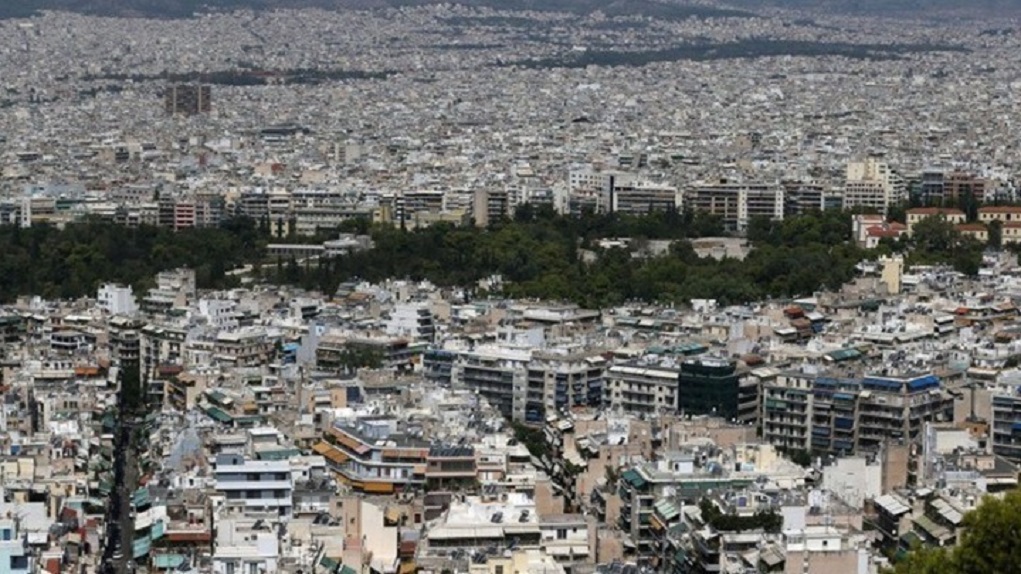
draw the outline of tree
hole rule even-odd
[[[944,549],[917,550],[913,551],[905,558],[896,564],[892,570],[888,570],[885,574],[948,574],[953,571],[949,559],[951,554]]]
[[[929,253],[950,253],[957,244],[960,238],[953,225],[944,216],[931,216],[923,219],[914,225],[912,232],[912,241],[916,249]]]
[[[1003,230],[1003,225],[1001,221],[997,220],[993,220],[988,225],[988,245],[990,248],[998,250],[1002,248]]]
[[[908,260],[908,264],[926,264],[949,263],[958,271],[967,275],[976,275],[981,265],[983,246],[972,238],[962,237],[951,222],[941,216],[932,216],[923,219],[914,225],[910,242],[912,248]]]
[[[887,574],[981,574],[1017,571],[1017,565],[1021,563],[1021,489],[1015,489],[1001,498],[987,497],[976,509],[965,516],[963,533],[957,546],[951,549],[916,549]]]

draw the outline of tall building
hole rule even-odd
[[[654,211],[677,211],[681,205],[678,190],[674,187],[638,180],[629,176],[614,175],[610,176],[609,195],[609,205],[611,211],[636,215],[642,215]]]
[[[495,346],[460,352],[453,358],[442,361],[434,354],[430,362],[438,368],[437,378],[445,377],[441,371],[448,372],[453,385],[474,390],[507,418],[532,424],[541,424],[549,414],[579,406],[599,407],[603,400],[603,358],[586,353],[564,353],[532,351],[527,349]]]
[[[784,216],[789,216],[832,209],[841,209],[843,205],[843,197],[839,191],[830,189],[824,184],[813,181],[790,180],[782,182],[784,193]]]
[[[992,425],[991,432],[993,453],[1004,457],[1016,462],[1021,462],[1021,396],[1015,395],[1003,394],[992,397]]]
[[[492,222],[511,217],[512,212],[509,194],[506,190],[492,190],[480,189],[473,192],[472,212],[475,225],[479,227],[486,227]]]
[[[762,381],[762,436],[766,442],[782,448],[835,453],[876,452],[887,442],[907,444],[919,438],[926,422],[953,421],[954,398],[942,389],[939,377],[929,374],[900,377],[888,376],[866,376],[862,378],[841,378],[798,373],[781,373],[777,378]]]
[[[870,157],[861,162],[849,162],[847,166],[843,206],[848,209],[857,207],[875,209],[882,213],[887,214],[891,206],[901,203],[905,198],[906,187],[903,179],[887,164],[874,157]]]
[[[131,286],[124,286],[112,283],[108,283],[101,286],[98,292],[97,297],[98,306],[111,315],[134,315],[138,310],[138,306]]]
[[[199,84],[172,84],[166,88],[164,95],[164,106],[167,114],[194,115],[211,112],[211,86]]]
[[[755,217],[764,217],[778,220],[783,219],[785,211],[785,195],[784,188],[778,184],[756,183],[736,183],[723,180],[716,183],[698,185],[686,192],[683,198],[683,209],[720,216],[728,229],[742,231],[746,229],[750,220]]]
[[[747,422],[754,422],[757,417],[758,393],[756,382],[749,380],[744,382],[735,362],[729,360],[706,357],[699,357],[686,360],[681,365],[678,390],[678,409],[681,413],[695,415],[707,414],[732,419],[739,418]]]
[[[677,392],[679,377],[679,368],[668,364],[660,365],[638,362],[630,362],[625,364],[615,364],[607,370],[605,392],[603,404],[613,411],[640,414],[674,413],[677,403]]]

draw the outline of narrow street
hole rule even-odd
[[[139,473],[135,430],[139,428],[138,417],[133,414],[134,408],[129,404],[131,393],[125,393],[123,387],[118,394],[118,417],[117,432],[114,442],[114,486],[110,494],[107,512],[108,527],[104,546],[101,572],[105,574],[127,574],[133,571],[133,547],[134,519],[131,511],[132,495],[138,489]]]
[[[138,485],[138,470],[134,453],[135,449],[131,439],[132,425],[128,420],[122,425],[117,437],[115,453],[115,484],[110,496],[107,518],[109,526],[103,556],[103,573],[125,574],[131,571],[129,567],[132,557],[134,525],[131,513],[131,498]]]

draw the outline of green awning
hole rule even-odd
[[[172,569],[177,568],[185,562],[186,558],[183,554],[156,554],[153,558],[155,568],[160,569]]]
[[[319,564],[322,567],[328,571],[326,572],[336,572],[341,565],[340,561],[327,556],[323,556]]]
[[[647,485],[647,481],[634,469],[630,469],[622,474],[622,478],[637,489],[643,489]]]
[[[150,494],[148,488],[140,488],[134,492],[132,496],[132,504],[136,507],[142,506],[151,502]]]
[[[231,416],[222,409],[214,406],[207,409],[206,414],[218,422],[225,423],[229,423],[233,420]]]
[[[657,502],[654,506],[657,513],[667,522],[671,521],[677,517],[680,513],[679,509],[669,500],[664,499]]]

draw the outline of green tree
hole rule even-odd
[[[952,554],[944,549],[939,549],[916,550],[897,563],[893,569],[888,570],[885,574],[949,574],[955,571],[950,561]]]
[[[983,246],[972,238],[963,237],[944,216],[932,216],[915,223],[909,244],[911,248],[907,263],[912,264],[930,264],[949,263],[958,271],[967,275],[976,275],[981,264]]]
[[[986,497],[977,509],[965,515],[963,532],[957,546],[951,549],[920,549],[912,552],[892,569],[888,574],[981,574],[1017,572],[1021,559],[1021,488],[1009,492],[1002,498]]]
[[[993,220],[987,225],[988,233],[988,242],[987,244],[990,248],[998,250],[1002,248],[1003,232],[1003,226],[1001,221],[997,220]]]

